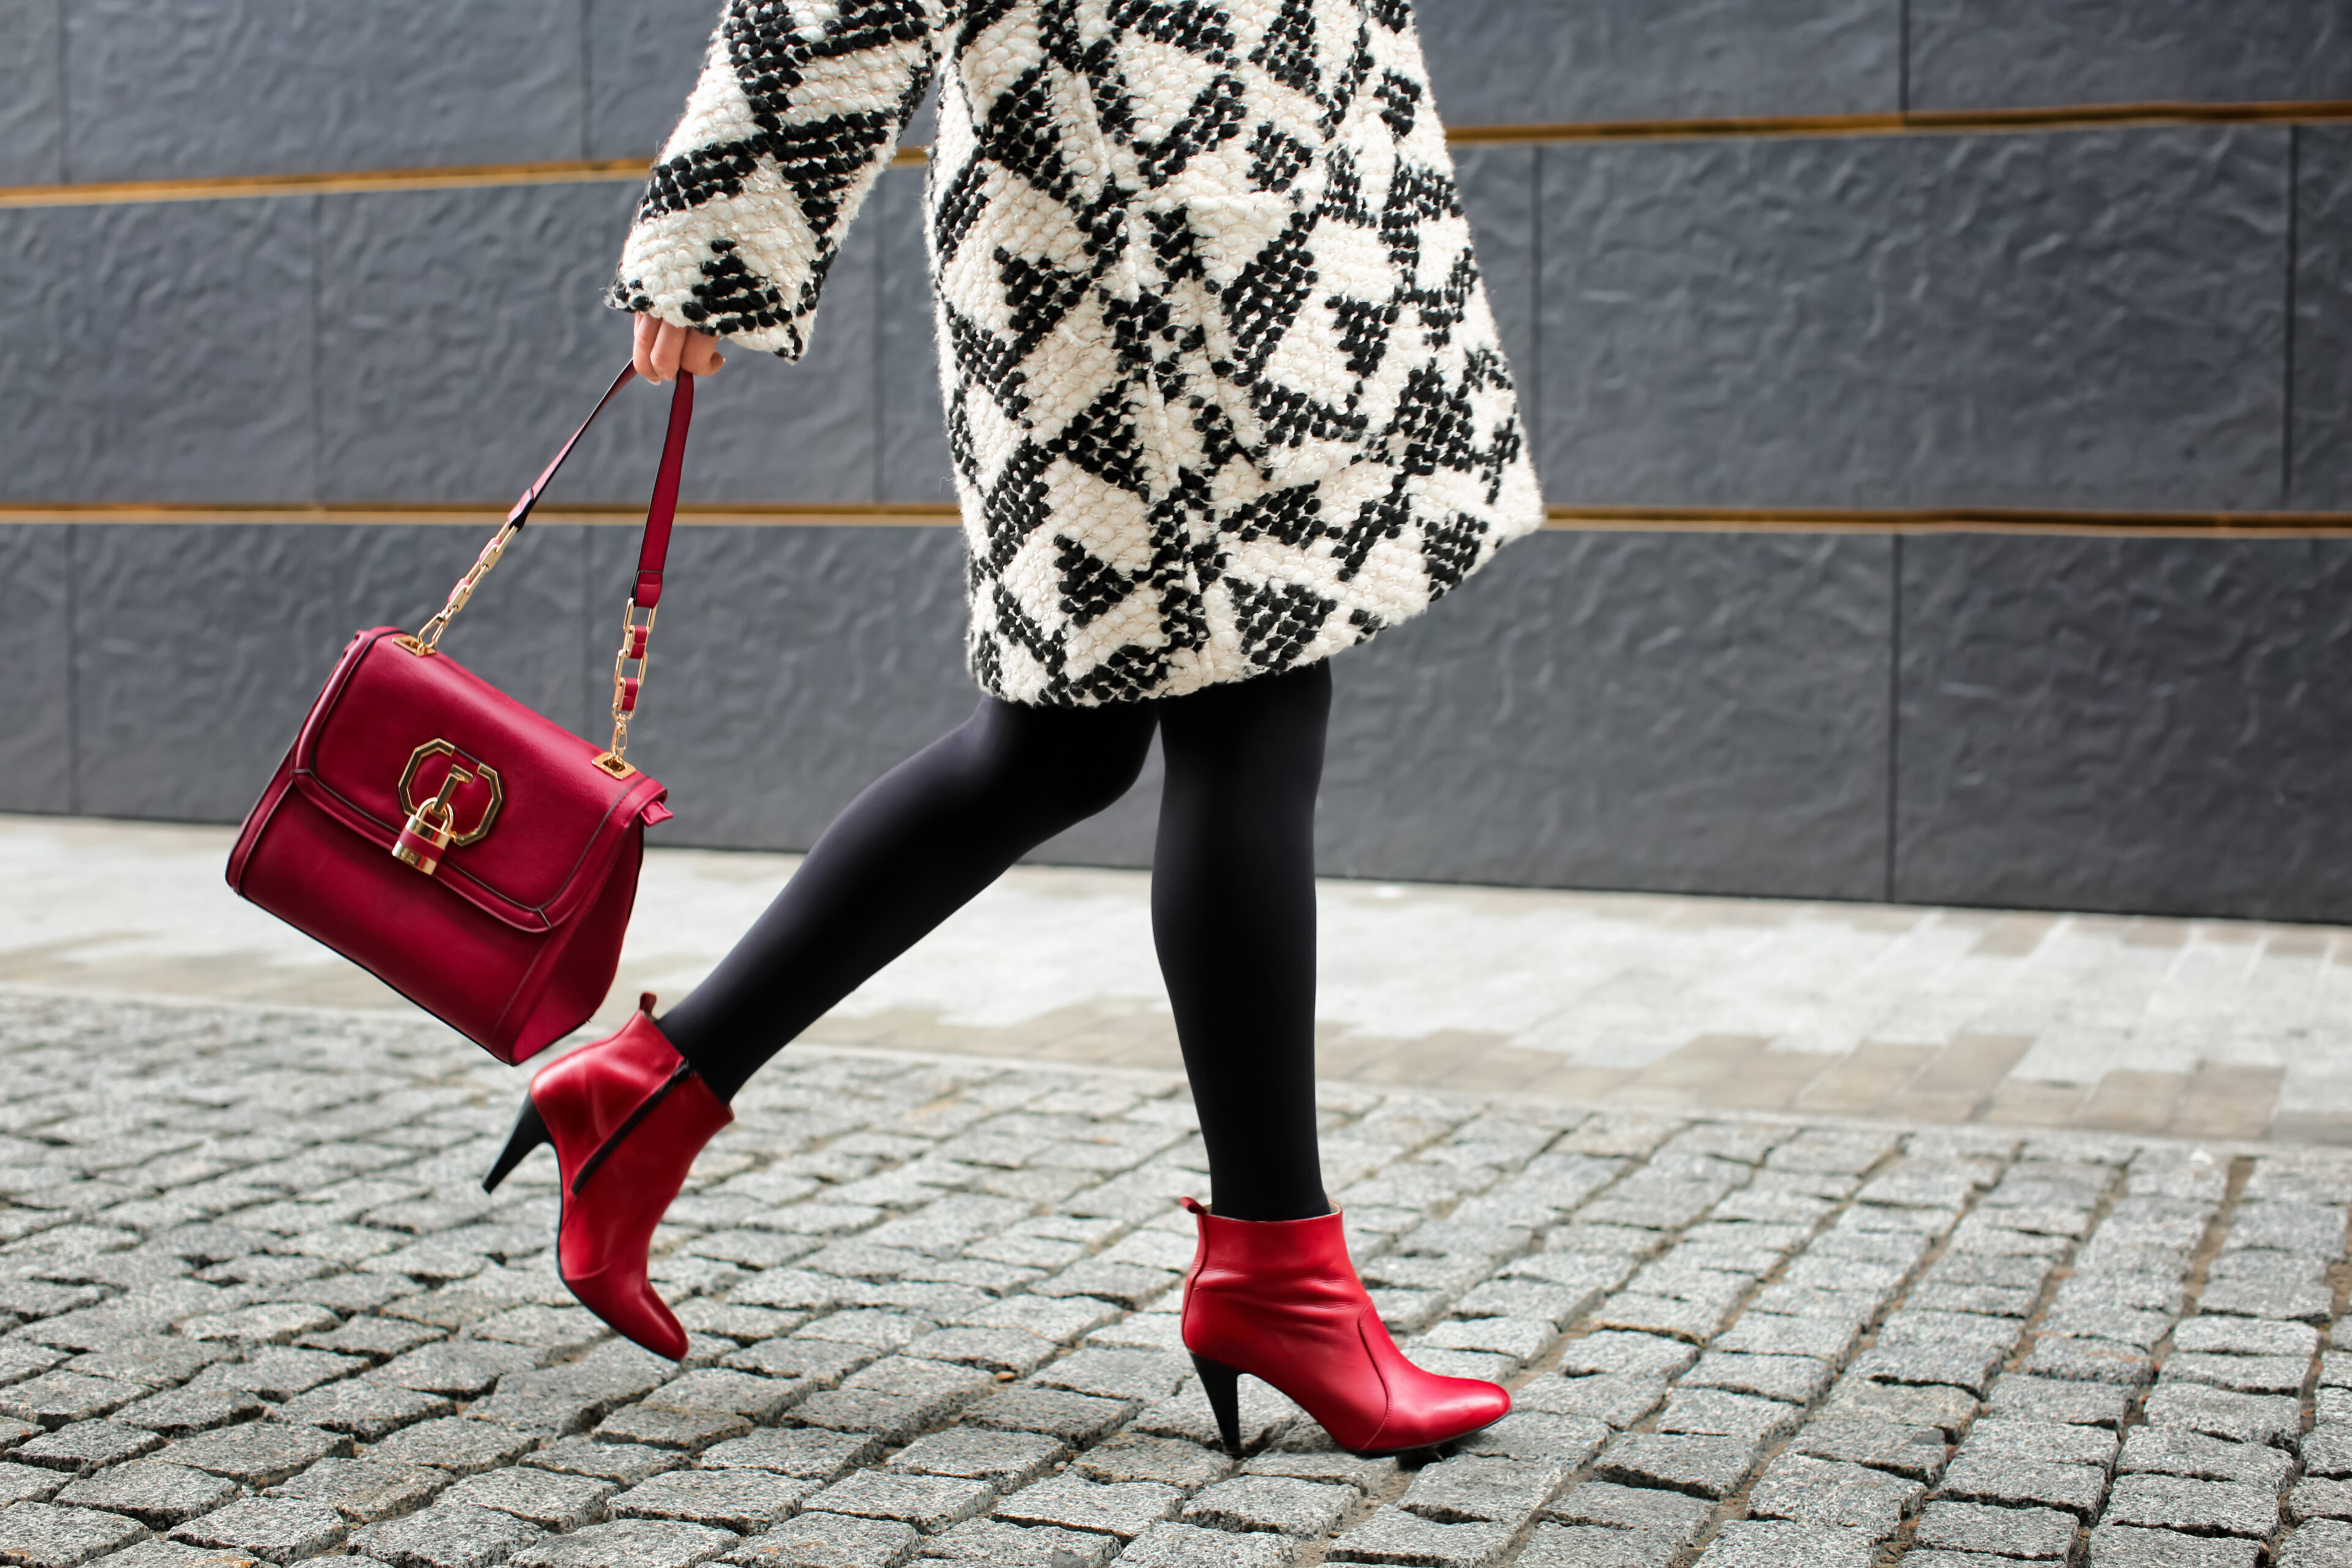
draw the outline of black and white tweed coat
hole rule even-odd
[[[796,359],[842,236],[942,60],[947,64],[929,178],[930,252],[950,445],[970,550],[970,665],[984,689],[1015,702],[1076,706],[1168,696],[1320,659],[1418,613],[1542,519],[1538,491],[1406,0],[728,0],[698,84],[653,175],[617,272],[612,302]]]

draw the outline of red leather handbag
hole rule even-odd
[[[505,1062],[520,1062],[585,1022],[609,992],[634,900],[646,826],[668,818],[665,787],[627,761],[628,730],[646,668],[692,413],[692,376],[679,374],[615,666],[611,746],[600,749],[503,693],[438,648],[440,637],[520,530],[589,425],[635,374],[625,368],[502,524],[427,626],[413,636],[391,626],[360,632],[348,646],[240,834],[226,870],[235,891],[355,962]]]

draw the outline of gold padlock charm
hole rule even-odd
[[[472,774],[452,764],[436,796],[415,808],[391,848],[393,857],[431,877],[437,871],[441,854],[448,848],[455,836],[452,797],[458,787],[471,780]]]

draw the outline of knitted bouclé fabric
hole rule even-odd
[[[611,293],[614,304],[797,359],[841,237],[939,68],[940,125],[929,171],[929,245],[950,447],[970,551],[970,665],[985,690],[1015,702],[1076,706],[1168,696],[1323,658],[1420,611],[1542,520],[1540,498],[1406,0],[730,0],[685,112],[651,178]]]

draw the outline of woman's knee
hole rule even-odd
[[[1133,786],[1142,772],[1154,730],[1154,716],[1149,708],[1135,704],[1084,709],[1051,709],[1017,705],[988,698],[972,720],[973,738],[998,784],[1027,806],[1070,824],[1106,810]]]

